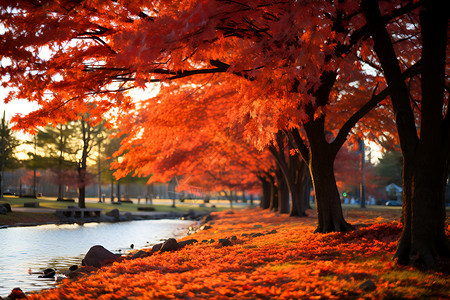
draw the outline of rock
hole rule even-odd
[[[6,215],[7,214],[7,210],[5,206],[1,205],[0,206],[0,214]]]
[[[74,271],[78,269],[78,266],[77,265],[73,265],[70,267],[69,268],[70,271]]]
[[[163,244],[161,243],[157,244],[152,247],[152,252],[156,252],[160,250]]]
[[[54,269],[50,268],[43,270],[43,275],[37,277],[42,278],[54,278],[56,273]]]
[[[264,234],[262,233],[253,233],[249,235],[252,237],[257,237],[264,236]]]
[[[126,212],[124,215],[126,219],[130,221],[134,219],[134,217],[130,212]]]
[[[8,203],[4,203],[0,204],[0,206],[2,206],[6,208],[7,212],[12,212],[11,207],[12,206]]]
[[[246,237],[248,237],[250,235],[246,233],[242,233],[241,236]]]
[[[114,217],[105,215],[102,215],[100,218],[100,222],[114,222],[117,220]]]
[[[207,214],[209,215],[204,216],[202,220],[200,221],[204,224],[212,220],[213,219],[211,215]]]
[[[230,240],[235,241],[237,240],[237,237],[234,235],[230,237]]]
[[[7,298],[8,299],[12,300],[19,299],[26,299],[27,297],[20,288],[14,288],[11,292]]]
[[[199,242],[195,239],[191,239],[187,240],[178,242],[178,246],[181,248],[187,246],[187,245],[191,245]]]
[[[266,232],[266,234],[273,234],[277,233],[277,230],[273,229],[273,230]]]
[[[180,249],[179,248],[179,246],[175,238],[169,238],[169,239],[165,241],[161,247],[160,252],[172,251]]]
[[[209,225],[204,225],[199,228],[201,230],[207,230],[213,228]]]
[[[129,221],[129,219],[124,215],[122,215],[120,216],[118,221]]]
[[[131,256],[131,259],[134,259],[146,257],[151,255],[151,254],[145,251],[141,250],[138,251]]]
[[[114,209],[110,211],[105,213],[106,216],[113,217],[115,220],[119,220],[120,216],[120,213],[118,209]]]
[[[226,239],[219,239],[219,244],[223,247],[232,246],[233,244],[230,240]]]
[[[94,272],[96,272],[98,269],[92,266],[82,266],[84,267],[79,268],[74,271],[66,273],[65,275],[68,277],[73,279],[78,278],[87,274]]]
[[[85,256],[84,260],[84,265],[89,266],[100,267],[112,261],[117,260],[120,256],[113,253],[106,249],[102,246],[101,245],[98,245],[91,247]]]
[[[376,286],[374,282],[372,280],[368,280],[364,282],[360,285],[359,284],[359,288],[365,291],[372,291],[376,290]]]

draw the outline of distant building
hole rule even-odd
[[[401,200],[402,198],[402,188],[397,185],[393,183],[392,183],[385,187],[385,188],[387,195],[387,199],[392,200]]]

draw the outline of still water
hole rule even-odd
[[[46,225],[30,227],[14,227],[0,230],[0,296],[7,296],[13,288],[20,287],[24,292],[54,287],[55,281],[46,279],[39,279],[37,274],[28,274],[29,268],[33,272],[41,271],[47,268],[55,268],[58,273],[66,270],[73,265],[81,265],[81,261],[89,249],[95,245],[101,245],[112,252],[121,253],[131,250],[130,245],[134,244],[135,249],[145,248],[171,237],[180,237],[186,235],[188,227],[193,221],[173,220],[146,220],[139,221],[116,223],[87,223],[83,225],[72,224],[68,225]]]

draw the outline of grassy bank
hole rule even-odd
[[[118,208],[122,212],[136,212],[139,207],[154,207],[156,211],[167,212],[178,212],[182,213],[193,209],[197,211],[219,211],[225,209],[221,207],[212,208],[210,204],[203,207],[199,205],[193,205],[181,203],[177,203],[176,207],[171,207],[171,202],[167,200],[167,204],[155,204],[151,205],[147,204],[125,203],[121,203],[120,205],[109,203],[111,202],[102,203],[91,201],[86,201],[86,208],[95,208],[102,209],[106,211]],[[36,199],[30,198],[6,197],[0,199],[0,203],[9,203],[13,207],[24,207],[24,203],[33,202],[39,202],[39,208],[62,209],[72,205],[77,207],[78,203],[63,201],[56,201],[56,199],[48,198],[40,198]]]
[[[448,273],[438,272],[424,272],[408,267],[397,267],[392,259],[401,230],[398,211],[390,210],[347,210],[347,219],[359,229],[348,233],[313,234],[316,222],[316,217],[294,218],[256,209],[212,213],[214,219],[208,224],[212,227],[198,232],[184,239],[195,239],[199,242],[174,252],[154,253],[147,257],[135,259],[125,259],[102,268],[85,270],[87,274],[75,280],[65,280],[59,288],[39,294],[30,295],[31,299],[214,299],[407,299],[447,299],[450,291],[450,278]],[[219,239],[229,239],[228,247]],[[450,226],[446,233],[450,235]],[[151,249],[145,249],[150,255]]]
[[[79,204],[63,201],[56,201],[56,199],[48,198],[40,198],[36,199],[30,198],[9,197],[7,196],[0,200],[0,204],[7,203],[12,207],[12,212],[5,215],[0,215],[0,226],[5,225],[11,226],[37,224],[58,223],[59,219],[53,213],[48,213],[47,209],[64,209],[71,205],[76,206]],[[109,202],[105,203],[96,202],[91,200],[85,203],[87,208],[94,208],[101,209],[106,212],[116,209],[123,213],[129,212],[134,213],[138,212],[138,207],[153,207],[156,212],[167,212],[183,214],[193,210],[197,212],[210,212],[221,211],[225,209],[224,207],[212,207],[212,205],[208,205],[204,206],[196,203],[177,203],[176,207],[171,207],[171,201],[165,201],[168,203],[162,204],[155,204],[151,205],[147,204],[143,204],[129,203],[113,204]],[[30,208],[25,212],[15,210],[15,208],[23,208],[24,204],[29,202],[39,202],[39,207],[34,208]]]

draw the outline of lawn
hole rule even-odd
[[[37,198],[39,199],[11,197],[7,196],[0,200],[0,203],[7,203],[11,205],[13,212],[6,215],[0,215],[0,225],[35,224],[56,223],[60,220],[51,213],[44,212],[40,209],[64,209],[71,205],[75,206],[79,205],[76,203],[64,202],[49,198]],[[221,211],[225,209],[224,207],[218,207],[214,208],[210,206],[201,207],[200,205],[184,203],[177,203],[176,207],[172,207],[170,201],[165,204],[157,204],[151,205],[127,203],[123,203],[119,205],[110,203],[86,202],[86,208],[97,208],[102,209],[104,213],[111,210],[116,209],[122,212],[137,212],[139,207],[153,207],[158,212],[170,212],[183,214],[193,210],[197,212],[208,212]],[[39,208],[32,208],[30,212],[24,212],[14,211],[14,208],[22,208],[26,202],[39,202]]]
[[[402,226],[399,222],[399,210],[385,209],[346,209],[347,220],[356,226],[356,230],[346,233],[314,234],[316,219],[313,211],[308,211],[311,217],[295,218],[256,208],[212,213],[213,219],[209,224],[211,228],[200,231],[183,239],[197,239],[197,243],[172,252],[152,253],[150,249],[143,249],[152,255],[143,258],[133,259],[126,258],[100,269],[86,269],[86,274],[74,280],[65,280],[59,288],[38,294],[29,295],[33,299],[235,299],[446,299],[450,293],[450,276],[448,272],[448,261],[442,261],[444,269],[437,271],[422,271],[409,267],[399,267],[392,260]],[[224,246],[218,240],[227,238],[231,242],[229,246]],[[450,226],[446,232],[450,237]]]
[[[191,209],[198,211],[204,211],[208,212],[215,211],[219,211],[225,209],[222,207],[213,208],[210,206],[200,207],[200,205],[193,205],[181,203],[177,203],[175,208],[171,206],[171,202],[168,204],[155,204],[151,205],[130,203],[122,203],[119,205],[108,202],[104,203],[94,202],[86,202],[86,208],[98,208],[107,211],[117,208],[122,212],[136,212],[138,207],[147,207],[151,206],[155,208],[156,211],[167,212],[177,212],[181,213],[189,211]],[[9,203],[13,207],[23,207],[26,202],[39,202],[39,207],[42,208],[61,209],[66,208],[71,205],[76,206],[79,204],[63,201],[56,201],[56,199],[48,198],[40,198],[36,199],[30,198],[9,197],[7,196],[0,200],[0,203]]]

